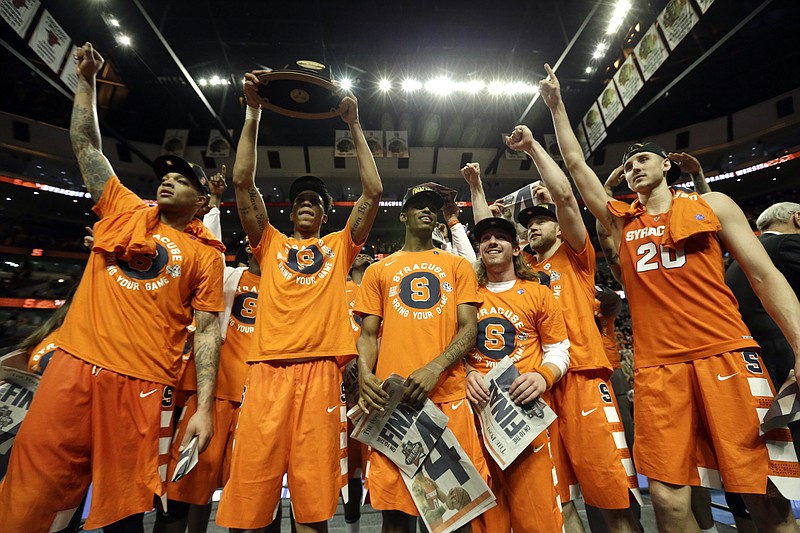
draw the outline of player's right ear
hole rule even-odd
[[[405,224],[407,220],[407,215],[406,213],[401,211],[399,218],[400,221]]]

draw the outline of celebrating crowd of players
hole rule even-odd
[[[569,179],[524,126],[517,126],[505,143],[533,158],[543,182],[535,191],[540,204],[520,211],[512,223],[487,202],[476,163],[461,169],[471,191],[479,259],[474,263],[433,243],[443,196],[427,184],[411,188],[403,199],[400,221],[406,229],[403,249],[376,262],[359,254],[373,225],[382,193],[381,180],[360,126],[356,98],[344,96],[341,115],[355,142],[362,192],[342,230],[321,234],[333,201],[323,181],[309,175],[293,182],[290,192],[292,235],[284,235],[274,228],[255,183],[257,138],[261,112],[257,104],[258,70],[245,75],[246,116],[233,170],[236,204],[249,244],[238,268],[224,267],[216,203],[225,189],[224,176],[206,177],[202,169],[177,157],[158,158],[157,206],[149,207],[121,184],[101,151],[94,78],[104,62],[89,42],[77,50],[78,81],[69,134],[97,215],[90,260],[67,314],[55,335],[29,350],[43,376],[34,401],[17,437],[0,491],[0,530],[11,532],[59,531],[67,526],[92,482],[93,498],[86,528],[141,532],[141,514],[159,505],[156,531],[205,531],[213,490],[224,485],[216,523],[233,531],[278,531],[282,483],[287,475],[297,531],[326,531],[343,488],[349,486],[348,529],[357,531],[361,479],[347,481],[363,463],[369,502],[383,513],[383,532],[407,532],[418,511],[397,467],[381,453],[349,446],[341,368],[357,357],[359,407],[365,412],[385,408],[388,398],[381,382],[393,373],[406,377],[404,402],[416,408],[429,399],[450,418],[449,427],[498,502],[464,529],[491,532],[583,531],[572,500],[580,496],[601,514],[610,532],[639,532],[637,471],[648,477],[659,531],[700,532],[702,520],[692,512],[692,486],[712,486],[722,478],[727,491],[740,494],[759,531],[797,531],[787,497],[800,498],[800,470],[788,430],[759,435],[760,415],[776,393],[724,277],[722,250],[727,248],[794,353],[800,353],[800,306],[794,292],[756,239],[737,205],[721,193],[700,194],[669,188],[682,171],[659,146],[649,143],[631,145],[609,183],[625,181],[638,198],[631,204],[612,199],[585,160],[568,120],[554,72],[540,84],[569,174],[604,232],[608,262],[616,266],[630,302],[636,349],[636,451],[631,455],[611,379],[613,367],[596,324],[595,254]],[[559,417],[506,469],[499,468],[483,447],[473,411],[490,400],[483,377],[504,355],[512,358],[520,373],[508,393],[521,406],[543,397]],[[180,481],[170,481],[179,453],[197,446],[200,463]],[[455,242],[464,243],[463,229],[451,209],[446,217]],[[527,247],[520,241],[514,221],[526,229]]]

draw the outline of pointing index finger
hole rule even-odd
[[[556,75],[548,63],[545,63],[544,67],[551,81],[557,81]]]

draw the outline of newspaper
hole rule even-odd
[[[791,371],[785,382],[781,387],[776,396],[771,406],[764,415],[760,427],[759,435],[762,435],[776,428],[784,428],[790,423],[800,420],[800,394],[798,394],[798,385],[794,371]]]
[[[383,411],[374,410],[370,414],[354,420],[355,428],[350,436],[382,453],[394,463],[406,475],[413,476],[429,454],[433,446],[440,438],[449,419],[428,399],[421,409],[415,409],[401,402],[405,389],[404,385],[405,379],[395,374],[384,380],[383,387],[389,395],[388,404]]]
[[[357,405],[359,397],[359,371],[357,363],[357,359],[353,359],[345,365],[342,372],[343,378],[343,387],[347,408],[350,409]]]
[[[19,428],[29,409],[41,376],[9,367],[0,366],[0,479],[6,473],[12,445]]]
[[[505,470],[534,440],[544,430],[556,419],[556,413],[540,398],[526,406],[519,406],[512,400],[508,392],[511,385],[520,374],[509,357],[504,357],[493,369],[484,376],[484,381],[489,390],[490,400],[478,413],[482,430],[482,435],[486,448],[500,467]]]
[[[488,509],[496,505],[494,495],[460,446],[451,430],[447,428],[434,446],[430,454],[416,474],[410,476],[403,472],[402,477],[430,533],[449,533],[468,523]]]
[[[198,436],[194,435],[182,452],[180,453],[171,481],[176,482],[186,476],[197,464],[199,460],[198,441]]]

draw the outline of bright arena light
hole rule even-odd
[[[632,7],[630,2],[626,0],[620,0],[615,7],[611,17],[605,34],[612,34],[619,28],[628,12]]]
[[[384,92],[388,92],[392,87],[391,81],[387,79],[381,79],[379,82],[378,86],[379,90],[380,90]]]
[[[425,89],[429,92],[443,96],[451,94],[456,88],[455,84],[447,77],[442,76],[426,82]]]
[[[350,90],[352,87],[352,82],[349,78],[345,78],[340,81],[340,85],[342,89],[346,90]]]
[[[605,42],[600,41],[596,46],[595,50],[592,55],[592,59],[597,59],[601,58],[607,49],[609,45]]]
[[[111,17],[113,18],[109,18],[108,23],[113,27],[120,27],[120,23],[118,19]]]
[[[119,34],[116,39],[118,43],[124,46],[129,46],[133,43],[130,37],[126,35],[122,34]]]
[[[489,93],[493,95],[500,95],[504,93],[505,89],[505,83],[500,81],[494,81],[488,84],[488,89]]]
[[[415,79],[407,78],[402,83],[402,89],[407,92],[413,92],[422,88],[422,83]]]
[[[484,81],[478,80],[470,80],[459,84],[459,90],[468,93],[472,94],[476,94],[483,90],[486,85]]]

